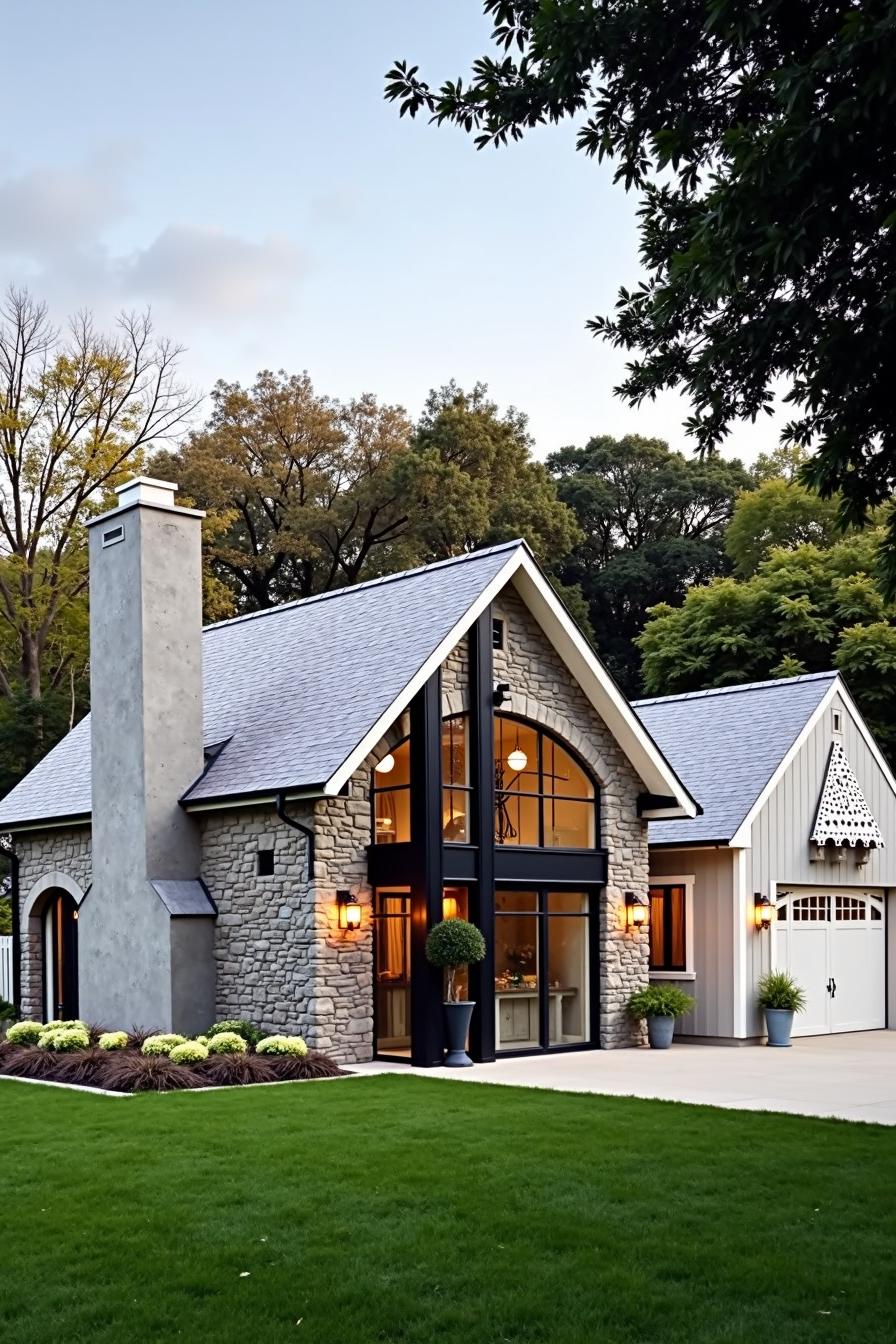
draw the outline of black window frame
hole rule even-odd
[[[649,971],[659,976],[665,973],[687,973],[688,928],[687,887],[681,882],[666,883],[660,882],[649,882],[648,897],[652,916],[653,893],[660,890],[663,894],[663,948],[664,960],[662,965],[655,964],[652,957],[653,939],[649,939],[650,952]],[[680,965],[673,962],[672,954],[673,925],[671,907],[673,892],[681,892],[683,936],[683,961]]]
[[[538,790],[502,789],[495,780],[495,811],[496,817],[502,798],[531,797],[538,800],[538,842],[534,845],[507,844],[495,835],[494,842],[496,849],[533,850],[548,852],[562,850],[586,854],[601,848],[601,835],[600,786],[592,771],[570,744],[541,724],[518,715],[495,713],[494,718],[495,726],[499,722],[524,726],[536,734],[538,760],[537,764]],[[557,846],[545,844],[545,805],[550,801],[576,803],[582,805],[591,804],[594,810],[594,827],[592,844],[580,846]],[[568,755],[589,782],[593,791],[592,798],[546,792],[544,785],[544,754],[542,745],[543,741],[550,741]]]
[[[412,796],[412,787],[409,762],[409,778],[406,784],[378,785],[376,766],[371,769],[369,793],[371,846],[385,845],[390,847],[396,844],[406,844],[413,840],[413,823],[412,810],[409,806],[408,837],[401,841],[394,839],[390,841],[377,839],[376,810],[377,796],[389,793],[395,794],[403,791],[408,794],[409,800]],[[410,744],[410,736],[409,732],[383,754],[383,760],[387,754],[393,755],[406,744]]]

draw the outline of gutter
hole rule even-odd
[[[306,837],[307,845],[307,879],[310,884],[313,880],[314,873],[315,839],[314,831],[286,813],[285,809],[286,803],[286,793],[282,791],[276,795],[276,814],[281,821]]]

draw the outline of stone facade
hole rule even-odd
[[[43,1020],[45,1015],[42,999],[42,932],[41,917],[50,892],[61,885],[80,902],[91,883],[91,831],[89,825],[62,829],[37,831],[16,837],[15,850],[19,858],[19,878],[21,949],[21,1010],[25,1016]]]
[[[370,781],[373,764],[409,732],[406,712],[352,777],[344,794],[292,810],[296,820],[315,829],[315,865],[309,881],[306,837],[278,818],[272,806],[208,812],[201,817],[202,875],[218,907],[215,936],[218,1017],[247,1016],[269,1031],[300,1031],[312,1047],[323,1049],[345,1062],[369,1059],[373,1051],[373,977],[371,899],[367,878],[367,850],[371,837]],[[600,783],[600,843],[608,849],[610,882],[600,899],[600,1040],[605,1047],[637,1043],[640,1033],[628,1020],[624,1005],[631,991],[648,983],[647,933],[626,930],[624,891],[646,892],[648,880],[647,827],[637,816],[637,798],[643,787],[631,765],[514,590],[507,589],[494,604],[494,614],[505,622],[504,649],[494,651],[494,679],[511,684],[511,702],[505,709],[548,728],[582,757]],[[34,885],[56,871],[67,875],[82,892],[90,883],[90,829],[85,827],[35,833],[17,838],[23,908]],[[40,1017],[40,900],[23,922],[23,1009]],[[470,672],[466,639],[446,658],[442,674],[443,714],[467,710]],[[363,903],[362,929],[351,934],[339,929],[336,891],[349,888]],[[258,851],[273,850],[273,873],[260,875]]]

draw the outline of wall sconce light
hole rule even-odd
[[[625,901],[627,924],[629,928],[639,928],[648,924],[649,914],[649,906],[647,900],[639,897],[632,891],[626,891],[625,896]]]
[[[338,912],[338,924],[341,929],[356,930],[361,926],[361,907],[357,897],[349,891],[341,890],[336,893]]]
[[[458,903],[456,897],[452,896],[444,896],[442,904],[442,914],[443,920],[454,919],[458,917]]]
[[[503,682],[495,682],[493,689],[493,703],[495,707],[499,707],[510,701],[510,684]]]
[[[774,908],[768,897],[756,891],[754,895],[754,917],[757,930],[761,931],[768,930],[773,922],[774,914]]]

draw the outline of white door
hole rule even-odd
[[[778,969],[787,969],[807,993],[807,1010],[794,1019],[794,1036],[884,1028],[885,1024],[885,943],[882,899],[874,893],[823,889],[789,892],[778,901],[776,929]]]

